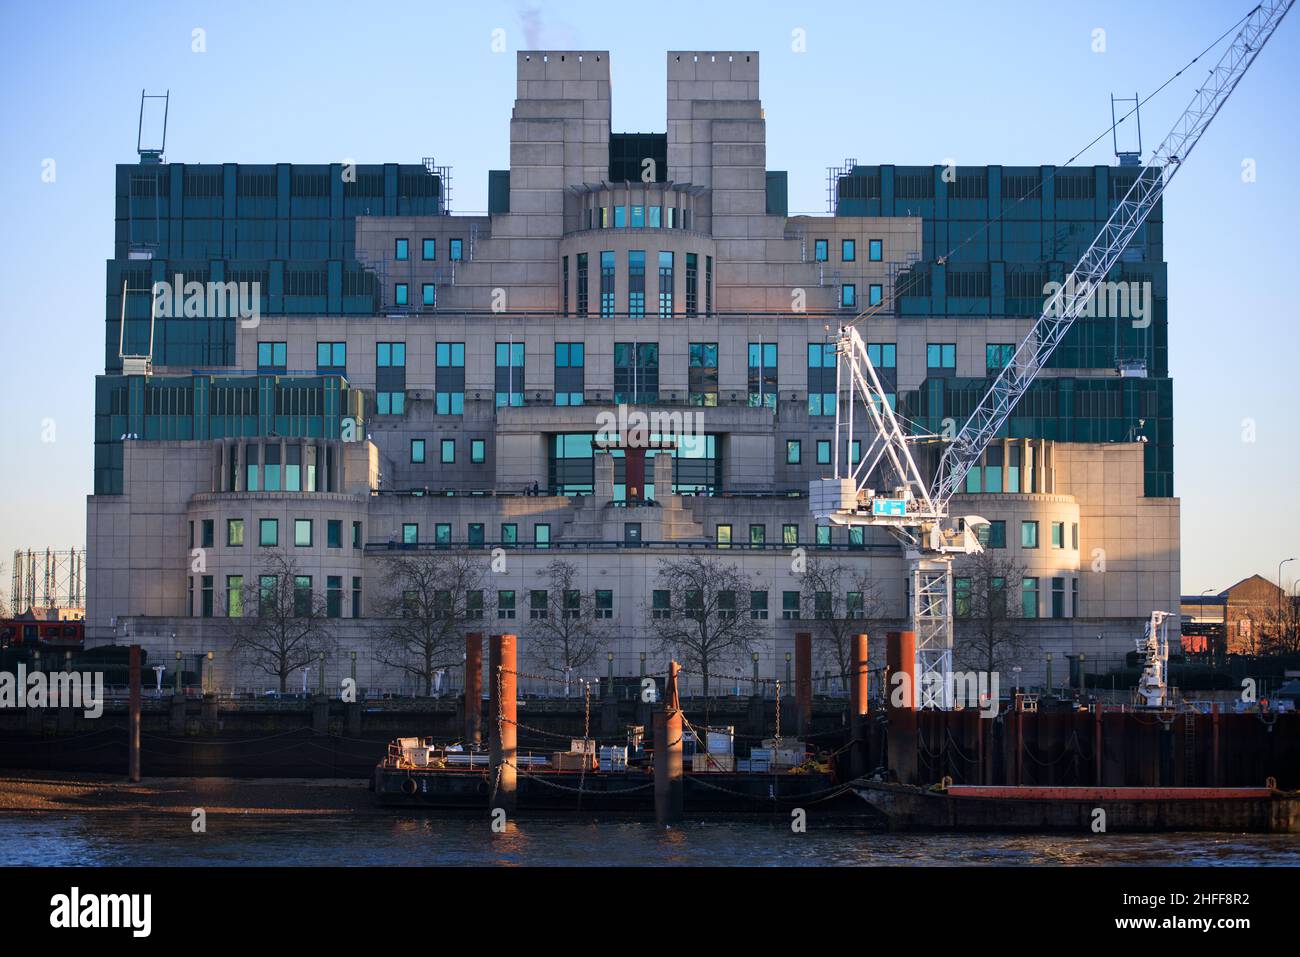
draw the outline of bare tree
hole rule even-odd
[[[11,611],[4,597],[4,593],[0,592],[0,618],[9,618],[11,615]],[[0,561],[0,587],[3,587],[3,583],[6,577],[4,573],[5,566],[4,562]]]
[[[286,692],[289,675],[319,659],[321,653],[331,654],[335,647],[325,596],[313,587],[310,577],[304,575],[294,559],[279,551],[266,554],[256,582],[246,582],[237,594],[239,607],[227,606],[227,626],[231,639],[231,657],[277,679],[280,692]]]
[[[955,659],[965,667],[990,673],[1006,669],[1027,657],[1031,651],[1031,643],[1025,635],[1021,588],[1027,568],[1011,558],[1003,558],[986,551],[965,559],[955,571],[954,591]]]
[[[850,566],[838,561],[815,556],[809,559],[802,579],[801,604],[815,622],[813,634],[820,658],[831,663],[846,686],[852,670],[853,637],[865,631],[869,633],[888,620],[887,606],[878,581],[869,575],[865,562],[859,561]]]
[[[679,559],[660,559],[657,579],[662,597],[657,605],[655,597],[646,611],[650,629],[664,653],[678,656],[686,667],[701,674],[703,691],[707,699],[711,676],[718,673],[719,667],[750,653],[755,643],[766,636],[767,625],[749,615],[748,596],[754,582],[734,565],[715,557],[697,555]]]
[[[1259,623],[1260,643],[1264,652],[1270,654],[1287,654],[1300,651],[1300,601],[1283,593],[1276,604],[1268,607],[1263,613],[1263,621]]]
[[[578,586],[578,570],[572,563],[557,558],[542,569],[547,578],[546,603],[545,608],[533,609],[530,599],[528,636],[546,670],[565,677],[565,694],[569,693],[568,676],[594,661],[598,653],[608,640],[609,632],[602,619],[598,618],[594,592],[585,591]]]
[[[462,661],[465,632],[485,615],[483,582],[486,568],[481,556],[464,551],[435,551],[400,555],[389,559],[384,579],[384,591],[376,607],[385,621],[375,638],[374,655],[377,660],[417,680],[426,696],[432,695],[435,674]]]

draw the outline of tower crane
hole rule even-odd
[[[952,563],[955,556],[983,551],[975,530],[988,522],[978,516],[965,516],[956,529],[947,525],[949,502],[987,447],[1124,252],[1211,123],[1295,0],[1270,0],[1253,8],[1223,55],[1058,290],[1047,301],[1042,312],[960,430],[948,442],[928,483],[918,467],[910,446],[941,437],[907,433],[893,410],[855,325],[874,314],[870,309],[839,328],[836,340],[838,393],[847,388],[847,401],[837,405],[833,476],[810,481],[809,500],[813,516],[843,526],[883,526],[901,543],[909,570],[909,618],[916,637],[917,699],[920,707],[952,707],[953,592]],[[853,449],[855,440],[865,449],[856,462],[841,461],[840,448]]]

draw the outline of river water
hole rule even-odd
[[[788,823],[772,820],[686,822],[667,830],[640,821],[530,818],[511,823],[505,833],[493,833],[485,815],[319,816],[210,816],[205,834],[193,834],[187,815],[145,813],[16,815],[0,817],[0,865],[181,865],[478,866],[487,865],[679,865],[756,866],[954,865],[959,864],[1119,866],[1134,865],[1300,865],[1300,840],[1294,836],[1213,834],[1095,835],[899,834],[809,822],[806,833],[793,833]]]

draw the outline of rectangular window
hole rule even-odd
[[[420,464],[425,462],[425,439],[412,439],[410,442],[410,461],[414,464]]]
[[[425,261],[432,261],[436,260],[436,238],[424,238],[422,242],[422,259]]]
[[[883,286],[880,284],[869,284],[869,306],[880,306],[883,302]]]
[[[831,529],[829,525],[823,525],[819,524],[815,526],[815,542],[817,546],[827,546],[831,545]]]
[[[819,620],[830,620],[833,616],[833,598],[831,592],[827,591],[816,591],[814,594],[814,619]]]
[[[814,242],[814,258],[816,262],[824,262],[828,261],[828,239],[816,239]]]
[[[841,291],[840,306],[844,308],[853,308],[857,306],[856,293],[856,285],[852,283],[846,283],[841,285]]]
[[[730,548],[732,541],[732,525],[728,524],[717,524],[715,534],[715,540],[718,548]]]
[[[581,342],[555,342],[554,402],[558,406],[578,406],[584,404],[585,375],[585,344]]]
[[[550,541],[550,534],[551,528],[549,524],[539,523],[534,526],[534,545],[538,548],[545,548],[549,547]]]
[[[686,253],[685,294],[685,311],[688,316],[698,316],[698,253]]]
[[[409,287],[407,283],[397,283],[395,286],[395,296],[394,301],[396,306],[405,306],[409,305]]]
[[[853,262],[856,258],[856,243],[854,239],[842,239],[842,262]]]
[[[1051,525],[1051,547],[1059,549],[1064,547],[1064,536],[1065,522],[1053,522]]]
[[[798,545],[798,524],[789,523],[791,524],[783,524],[782,529],[782,540],[784,545]]]
[[[466,595],[466,608],[465,615],[467,619],[474,620],[481,620],[484,616],[484,592],[481,590],[467,590]]]
[[[287,342],[258,342],[258,371],[283,372],[287,367]]]
[[[976,534],[979,541],[985,548],[1004,549],[1006,545],[1006,520],[993,520],[989,524],[977,526]]]
[[[830,440],[817,440],[817,464],[822,465],[831,464],[831,444]]]
[[[462,415],[464,410],[465,356],[465,347],[463,342],[437,342],[435,348],[435,413],[439,415]]]
[[[429,307],[436,307],[436,285],[432,283],[424,283],[422,286],[422,305]]]
[[[312,601],[312,576],[298,575],[294,577],[294,616],[299,617],[311,617],[313,612]]]
[[[362,523],[359,521],[354,521],[352,525],[352,548],[359,549],[363,547],[362,532]]]
[[[495,353],[495,402],[497,409],[506,406],[517,407],[524,405],[525,347],[523,343],[497,342]]]
[[[837,356],[835,342],[813,342],[808,344],[807,354],[808,412],[809,416],[835,416],[837,407]]]
[[[655,403],[659,401],[659,343],[649,342],[615,342],[614,347],[614,403]]]
[[[482,439],[471,439],[471,463],[476,464],[482,464],[485,460],[485,441]]]
[[[986,370],[988,375],[995,375],[1009,363],[1014,355],[1015,346],[1011,344],[1003,344],[987,343],[986,348]]]
[[[278,519],[264,519],[259,520],[259,544],[264,547],[278,547]]]
[[[295,547],[310,547],[312,544],[313,533],[312,532],[312,520],[308,519],[296,519],[294,523],[294,541]]]
[[[625,522],[623,540],[625,545],[639,546],[642,540],[642,525],[638,522]]]
[[[655,589],[652,593],[652,618],[662,620],[671,618],[671,608],[670,595],[669,591]]]
[[[501,526],[501,543],[505,545],[513,546],[518,544],[518,527],[516,523],[503,523]]]
[[[718,401],[718,343],[693,342],[689,344],[688,359],[688,400],[690,405],[696,406],[715,407]]]
[[[533,620],[543,620],[548,618],[548,603],[549,595],[547,591],[534,589],[529,591],[529,617]]]
[[[796,591],[782,591],[782,620],[798,620],[800,617],[800,592]]]
[[[1078,523],[1072,523],[1071,528],[1071,548],[1076,551],[1079,549],[1079,527]]]
[[[670,251],[660,251],[658,261],[659,291],[659,317],[671,317],[673,313],[674,263],[674,254]]]
[[[399,238],[395,240],[395,259],[399,261],[404,261],[409,259],[409,240],[405,238]]]
[[[467,527],[467,540],[469,545],[473,547],[480,547],[484,545],[485,541],[485,527],[484,523],[469,523]]]
[[[515,594],[514,590],[498,590],[497,611],[497,617],[500,619],[514,619],[516,616],[516,611]]]
[[[440,460],[442,464],[454,464],[456,459],[455,448],[455,439],[441,439],[441,456]]]
[[[226,598],[227,616],[234,618],[243,617],[243,576],[237,575],[227,575],[226,580]]]
[[[327,548],[341,548],[342,522],[339,520],[327,520]]]
[[[761,546],[765,544],[766,540],[766,528],[764,524],[751,524],[749,528],[749,541],[751,546]]]
[[[869,239],[869,261],[876,262],[882,261],[883,255],[883,244],[881,239]]]
[[[206,575],[201,577],[201,615],[205,618],[211,618],[214,614],[214,576]]]
[[[929,343],[927,347],[927,368],[931,370],[948,370],[955,369],[955,344],[949,343]]]
[[[613,616],[613,590],[601,590],[599,589],[595,591],[595,617],[599,619],[611,619]]]
[[[1065,618],[1065,579],[1062,577],[1052,577],[1052,583],[1051,606],[1051,617],[1055,619]]]
[[[588,312],[589,297],[588,282],[589,269],[587,253],[578,253],[577,258],[577,266],[576,311],[579,316],[586,316]]]
[[[241,547],[244,543],[244,519],[227,519],[227,547]]]
[[[644,250],[629,250],[628,255],[628,315],[633,318],[639,318],[645,316],[645,285],[646,255]]]
[[[712,315],[713,311],[713,256],[706,256],[705,287],[705,311],[706,315]]]
[[[777,345],[774,343],[748,343],[748,406],[753,407],[763,407],[775,410],[778,388]]]
[[[968,577],[958,577],[953,579],[954,595],[954,615],[958,618],[969,618],[971,614],[971,601],[972,579]]]
[[[1038,521],[1021,521],[1021,544],[1022,548],[1038,548]]]
[[[449,240],[449,259],[452,261],[461,261],[463,257],[463,240],[459,238],[454,238]]]
[[[322,374],[334,374],[343,375],[346,371],[346,342],[317,342],[317,373]]]
[[[277,604],[278,592],[278,577],[274,575],[260,575],[259,580],[258,594],[259,616],[266,617],[273,614]]]
[[[214,547],[214,542],[215,534],[214,532],[215,520],[209,519],[204,519],[201,525],[201,547],[208,548]]]
[[[765,620],[768,618],[768,591],[750,591],[750,615],[752,619]]]
[[[450,523],[435,523],[435,536],[434,545],[440,548],[445,548],[451,545],[452,536]]]
[[[409,546],[417,545],[419,541],[419,528],[418,523],[403,523],[402,528],[402,544]]]
[[[362,617],[363,606],[362,605],[362,580],[360,576],[354,576],[352,579],[352,618],[358,618]]]
[[[326,617],[331,618],[342,618],[342,603],[343,593],[341,576],[327,576],[326,609]]]
[[[605,317],[613,317],[615,313],[615,253],[611,251],[602,251],[600,255],[600,316]]]
[[[1038,618],[1038,577],[1023,577],[1022,582],[1022,616],[1026,618]]]
[[[787,440],[786,445],[786,460],[787,464],[800,464],[801,460],[801,440]]]

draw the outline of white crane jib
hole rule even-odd
[[[848,398],[837,405],[834,475],[810,482],[810,508],[816,517],[836,524],[885,526],[903,543],[910,568],[909,616],[917,638],[917,674],[920,706],[951,707],[952,593],[951,560],[956,554],[981,551],[973,528],[985,521],[970,515],[957,530],[944,528],[949,502],[1074,323],[1114,267],[1212,121],[1295,0],[1273,0],[1256,6],[1195,95],[1059,289],[1047,301],[1041,314],[966,421],[948,443],[928,484],[918,467],[909,446],[942,437],[906,433],[889,402],[855,325],[876,315],[884,305],[867,310],[839,330],[837,341],[837,391]],[[856,461],[841,461],[840,448],[853,449],[855,441],[866,448]]]

